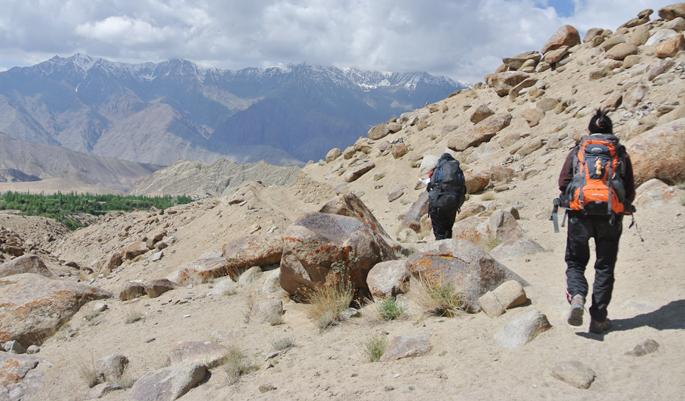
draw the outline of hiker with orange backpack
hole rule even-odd
[[[584,273],[590,257],[589,240],[594,237],[596,251],[595,274],[590,311],[591,320],[589,331],[598,335],[608,331],[611,325],[607,315],[607,309],[611,299],[614,283],[614,272],[622,229],[622,216],[632,214],[635,210],[632,204],[635,197],[635,191],[632,166],[629,156],[613,132],[612,120],[600,109],[592,117],[588,127],[590,134],[582,138],[577,146],[569,152],[559,177],[560,205],[567,209],[568,219],[567,245],[565,254],[567,287],[567,299],[570,304],[568,323],[574,326],[582,326],[585,300],[588,293],[588,285]]]

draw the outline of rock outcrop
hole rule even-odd
[[[25,346],[33,344],[40,344],[55,332],[63,323],[67,321],[86,303],[92,300],[111,297],[110,293],[94,287],[62,280],[48,278],[41,275],[28,273],[10,276],[0,279],[0,342],[16,340]]]

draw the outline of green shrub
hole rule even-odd
[[[371,362],[376,362],[380,360],[384,353],[387,346],[387,338],[384,336],[375,336],[368,341],[365,346],[365,352],[367,359]]]
[[[68,194],[59,193],[47,195],[12,192],[0,193],[0,210],[17,210],[26,215],[42,216],[52,218],[62,223],[71,230],[83,227],[84,223],[77,216],[84,214],[99,216],[112,211],[148,210],[155,208],[161,210],[177,205],[190,203],[192,199],[187,196],[160,196],[154,197],[106,194],[102,195],[67,193]]]
[[[404,314],[404,310],[397,302],[395,298],[391,297],[385,299],[378,303],[377,308],[379,314],[382,319],[387,320],[393,320],[397,319]]]

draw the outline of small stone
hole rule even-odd
[[[99,313],[103,312],[108,309],[108,305],[104,302],[95,302],[93,306],[93,311],[97,313]]]
[[[88,399],[98,399],[103,397],[107,394],[111,392],[124,389],[121,385],[114,383],[100,383],[95,386],[88,391]]]
[[[478,106],[472,115],[471,114],[470,121],[475,124],[476,124],[488,117],[495,114],[495,112],[490,109],[487,105],[483,104],[479,106]]]
[[[590,368],[578,361],[565,361],[559,363],[554,366],[550,374],[555,378],[580,389],[589,389],[597,374]]]
[[[528,300],[525,292],[521,284],[515,280],[508,280],[492,291],[494,296],[505,309],[509,309],[518,306],[524,305]]]
[[[118,354],[113,354],[98,360],[95,364],[95,371],[98,383],[107,382],[116,382],[121,378],[129,363],[128,357]]]
[[[278,325],[283,323],[282,316],[284,312],[282,301],[278,299],[265,299],[257,301],[252,312],[258,322],[265,323],[272,325]]]
[[[238,284],[242,287],[248,286],[250,284],[256,281],[259,276],[261,276],[262,272],[261,268],[258,266],[253,266],[241,274],[238,279]]]
[[[205,381],[210,374],[206,366],[201,364],[184,364],[149,372],[145,374],[135,382],[130,392],[130,398],[134,401],[170,401],[178,399],[192,389]]]
[[[151,255],[150,256],[149,260],[152,262],[156,262],[160,260],[161,260],[164,255],[165,254],[161,251],[157,251],[159,252],[156,252]]]
[[[404,187],[400,187],[389,193],[387,197],[388,201],[388,202],[392,202],[398,199],[404,195],[404,191],[405,191]]]
[[[344,311],[340,313],[340,319],[343,320],[348,320],[355,317],[360,317],[361,313],[358,309],[349,307],[351,308],[348,308],[344,310]]]
[[[536,310],[521,313],[515,316],[498,331],[495,335],[496,342],[503,347],[508,348],[515,348],[523,345],[533,340],[536,336],[552,327],[547,318],[544,314]]]
[[[626,355],[634,356],[639,357],[652,353],[656,352],[659,348],[659,343],[652,339],[648,339],[637,345],[630,351],[626,352]]]
[[[39,346],[35,345],[30,345],[27,349],[26,353],[29,354],[35,354],[39,353],[41,349]]]
[[[419,356],[427,353],[431,350],[431,346],[428,335],[423,335],[419,336],[398,336],[393,338],[387,347],[385,352],[381,358],[382,362],[392,361],[404,358]]]
[[[160,296],[166,292],[170,291],[176,288],[177,284],[167,279],[158,279],[152,281],[145,286],[145,291],[147,295],[151,298],[155,298]]]

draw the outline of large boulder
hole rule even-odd
[[[534,65],[537,65],[541,58],[541,54],[536,51],[528,51],[530,52],[525,52],[512,57],[506,58],[503,59],[503,64],[507,66],[511,70],[519,70],[527,61],[532,60]]]
[[[123,257],[126,259],[130,260],[140,255],[147,253],[149,250],[145,241],[136,241],[127,245],[122,251]]]
[[[407,269],[412,276],[423,279],[431,283],[452,283],[456,290],[463,295],[467,306],[472,309],[478,309],[478,298],[487,292],[493,290],[503,283],[508,280],[516,280],[525,285],[524,280],[505,266],[497,261],[476,245],[468,241],[456,240],[445,242],[441,241],[433,245],[434,249],[413,255],[407,261]]]
[[[47,338],[56,332],[59,327],[68,320],[86,303],[92,300],[111,297],[110,293],[94,287],[62,280],[48,278],[37,274],[27,273],[6,277],[0,280],[0,342],[16,340],[25,346],[33,344],[40,344]]]
[[[448,147],[453,150],[458,151],[462,151],[473,146],[477,146],[482,143],[490,141],[496,134],[505,128],[508,127],[512,119],[512,115],[508,113],[501,113],[490,116],[478,123],[467,132],[454,135],[448,141]]]
[[[172,401],[179,398],[195,387],[203,383],[208,379],[210,375],[209,371],[205,365],[196,363],[177,365],[146,373],[136,381],[131,390],[131,399],[134,401]]]
[[[369,272],[367,278],[367,283],[370,293],[375,299],[393,296],[406,292],[408,286],[409,274],[405,260],[392,260],[390,261],[382,262],[375,265]]]
[[[381,252],[384,259],[394,259],[394,255],[401,250],[399,245],[394,241],[391,238],[367,206],[354,193],[347,193],[338,196],[327,202],[319,211],[321,213],[332,214],[356,218],[369,227],[378,243],[383,245]]]
[[[381,139],[389,134],[390,132],[387,128],[386,124],[379,124],[369,129],[368,133],[367,135],[369,139],[376,140]]]
[[[676,18],[681,17],[685,18],[685,2],[680,2],[682,3],[677,3],[661,8],[658,13],[661,18],[668,21]]]
[[[636,198],[634,203],[638,209],[649,208],[657,208],[661,207],[666,203],[675,201],[682,192],[682,190],[678,190],[675,186],[670,186],[657,179],[651,179],[640,185],[636,192]]]
[[[564,25],[555,32],[552,37],[550,37],[543,47],[541,51],[544,54],[549,51],[557,49],[564,46],[572,47],[581,43],[579,34],[576,28],[570,25]]]
[[[49,277],[53,277],[53,275],[42,260],[37,255],[24,255],[13,259],[0,265],[0,277],[4,277],[17,274],[28,273],[33,273]]]
[[[655,46],[669,39],[677,36],[679,34],[675,30],[664,28],[655,31],[650,37],[645,44],[647,46]]]
[[[530,77],[530,75],[526,73],[514,71],[508,71],[504,72],[492,74],[486,76],[486,82],[490,87],[494,88],[499,97],[507,96],[512,88]]]
[[[408,228],[418,233],[421,232],[421,218],[428,213],[429,204],[428,191],[423,191],[419,196],[419,198],[411,205],[407,211],[399,217],[400,221],[400,228]]]
[[[374,265],[393,256],[393,248],[367,224],[356,218],[337,214],[319,213],[310,213],[299,219],[287,228],[283,236],[284,246],[280,267],[280,282],[283,289],[298,300],[307,300],[308,292],[317,287],[327,285],[350,285],[361,296],[369,296],[366,280],[369,271]]]
[[[685,117],[677,120],[658,126],[637,136],[626,143],[626,147],[630,155],[633,166],[636,186],[640,185],[650,179],[657,178],[669,184],[674,184],[685,180]]]
[[[657,57],[662,58],[667,58],[676,56],[679,52],[685,48],[685,38],[682,33],[675,36],[664,41],[658,45],[656,49],[656,53]]]
[[[280,263],[283,247],[282,239],[277,235],[253,234],[228,243],[223,248],[223,255],[226,260],[226,269],[228,274],[232,279],[236,280],[241,273],[253,266],[257,266],[262,267],[278,265]]]
[[[637,46],[629,43],[620,43],[608,50],[606,54],[607,57],[614,60],[624,60],[628,56],[637,54],[638,50]]]

